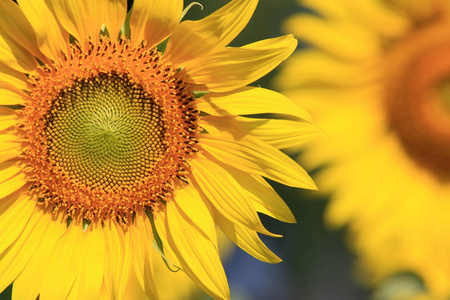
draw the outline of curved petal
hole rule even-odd
[[[199,187],[218,211],[233,222],[238,223],[251,229],[267,235],[273,235],[264,228],[258,216],[256,211],[249,200],[246,192],[236,180],[218,164],[200,156],[191,161],[192,169],[192,174]]]
[[[11,134],[1,134],[0,137],[0,152],[2,152],[13,149],[20,149],[21,145],[20,143],[20,139],[17,135]],[[1,191],[1,187],[0,189]]]
[[[255,81],[270,72],[283,61],[290,56],[297,46],[297,42],[292,35],[287,35],[281,37],[265,40],[250,44],[240,48],[226,48],[215,51],[208,56],[193,60],[180,72],[180,76],[185,76],[186,82],[191,85],[192,90],[199,91],[225,92],[241,88]]]
[[[256,232],[244,226],[232,222],[226,218],[217,211],[215,211],[215,219],[219,227],[225,234],[229,238],[239,247],[254,257],[262,261],[269,263],[277,263],[283,261],[278,257],[271,251],[267,247],[261,240]]]
[[[2,62],[3,57],[0,52],[0,82],[2,82],[1,86],[2,85],[11,89],[16,90],[27,90],[27,83],[28,79],[24,73],[25,70],[20,66],[21,71],[19,71]],[[33,57],[34,62],[34,66],[36,66],[36,62]],[[0,47],[0,51],[2,51],[1,46]]]
[[[210,239],[213,243],[213,244],[217,246],[217,234],[216,229],[211,213],[208,203],[204,202],[201,196],[197,190],[191,185],[187,185],[189,186],[184,187],[176,192],[175,200],[176,204],[180,210],[184,212],[188,218],[192,221],[192,225],[197,227],[200,232],[204,233],[206,237]]]
[[[296,223],[295,219],[289,208],[283,200],[271,186],[267,183],[265,179],[258,175],[250,175],[233,167],[223,164],[220,166],[225,169],[242,187],[245,191],[248,197],[252,202],[252,204],[257,211],[265,214],[281,221],[289,223]]]
[[[2,242],[0,245],[0,253],[2,253],[19,237],[31,216],[36,205],[28,196],[25,189],[21,189],[5,197],[0,200],[2,204],[0,207],[0,239]],[[10,205],[2,205],[4,203]]]
[[[19,5],[12,1],[0,1],[0,36],[4,38],[9,38],[35,56],[40,58],[44,62],[46,59],[39,50],[35,33],[31,25],[20,8]]]
[[[28,51],[16,42],[11,38],[6,35],[2,35],[0,31],[0,62],[20,72],[25,73],[29,73],[35,71],[37,66],[37,62],[33,55]]]
[[[167,203],[167,215],[166,222],[168,238],[168,242],[179,259],[182,269],[206,292],[214,298],[223,299],[229,299],[230,297],[228,285],[224,270],[216,247],[210,239],[205,237],[185,214],[180,209],[173,200]]]
[[[118,39],[122,24],[124,23],[127,13],[127,0],[108,0],[108,10],[106,16],[105,25],[112,40]]]
[[[66,52],[68,49],[69,36],[67,32],[59,26],[54,16],[46,4],[44,0],[17,0],[24,14],[36,33],[37,43],[42,53],[54,61],[60,57],[61,51]]]
[[[80,264],[76,282],[68,298],[73,297],[73,299],[90,299],[95,300],[99,298],[102,285],[105,259],[105,245],[101,222],[92,222],[89,226],[83,233],[81,237],[81,242],[78,247],[80,250]]]
[[[67,229],[67,221],[59,219],[51,221],[43,238],[27,265],[14,282],[12,294],[12,300],[32,300],[37,298],[40,292],[42,281],[48,265],[51,259],[51,255],[56,243]]]
[[[210,15],[198,21],[184,21],[177,27],[171,36],[167,45],[166,54],[169,61],[180,67],[190,60],[207,55],[216,48],[226,46],[244,29],[251,17],[258,3],[258,0],[233,0],[223,7]]]
[[[124,233],[121,227],[114,221],[108,221],[103,227],[106,254],[105,255],[105,262],[104,281],[110,297],[108,298],[123,299],[130,271],[131,261],[130,241],[128,233]]]
[[[154,219],[155,227],[163,246],[163,253],[165,258],[161,257],[162,260],[167,259],[167,264],[172,268],[176,269],[180,267],[180,263],[177,257],[173,251],[169,244],[168,239],[166,224],[166,211],[160,211],[154,214]]]
[[[258,87],[251,87],[247,86],[234,91],[226,93],[209,93],[198,99],[197,105],[198,109],[211,115],[217,116],[240,115],[265,114],[265,113],[278,114],[284,114],[294,116],[308,121],[312,123],[311,117],[308,112],[285,96],[274,91]]]
[[[23,97],[23,95],[8,88],[3,88],[0,82],[0,105],[25,105],[25,101]]]
[[[151,224],[145,212],[142,211],[137,213],[133,223],[129,225],[130,238],[133,248],[133,262],[135,275],[131,275],[138,283],[149,299],[159,299],[155,283],[155,277],[153,265],[153,232]]]
[[[81,245],[83,229],[80,221],[75,221],[75,219],[56,243],[51,254],[51,258],[48,262],[47,269],[43,277],[40,297],[44,299],[66,299],[71,291],[79,273],[79,266],[81,257],[81,253],[82,243]]]
[[[64,29],[78,40],[83,47],[87,39],[92,38],[93,40],[97,40],[99,36],[101,28],[106,18],[106,14],[108,11],[107,0],[98,0],[94,1],[90,0],[44,0],[52,11]]]
[[[293,160],[276,148],[256,138],[249,136],[238,137],[238,140],[230,134],[225,132],[210,134],[203,134],[200,139],[200,143],[205,150],[214,156],[220,161],[230,165],[248,173],[260,175],[288,186],[299,187],[309,189],[318,189],[307,173]]]
[[[19,236],[17,240],[0,255],[0,291],[2,291],[15,280],[22,271],[29,261],[42,239],[45,235],[47,228],[51,221],[50,214],[44,214],[39,209],[35,209],[25,227]]]
[[[169,1],[165,0],[135,0],[133,6],[130,22],[131,32],[131,40],[133,44],[138,44],[145,40],[148,47],[153,47],[157,45],[169,36],[180,22],[183,9],[183,0],[173,0]]]
[[[200,119],[199,124],[210,133],[210,129],[217,131],[227,131],[235,134],[238,132],[242,133],[243,135],[248,134],[268,143],[269,144],[279,149],[284,149],[297,146],[313,138],[322,132],[319,128],[307,122],[278,119],[271,119],[236,117],[225,117],[207,116]]]
[[[4,130],[13,126],[18,123],[18,117],[14,110],[4,107],[0,107],[0,131]]]
[[[7,196],[18,190],[24,186],[28,184],[24,174],[17,168],[10,167],[5,173],[2,173],[3,178],[0,178],[0,198],[6,197]]]

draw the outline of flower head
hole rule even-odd
[[[238,48],[226,47],[249,21],[258,1],[234,0],[201,21],[182,21],[183,0],[135,0],[131,12],[127,14],[125,0],[20,0],[17,4],[9,0],[0,0],[0,39],[0,291],[14,281],[13,299],[58,299],[65,298],[96,299],[101,295],[122,299],[128,289],[135,295],[146,294],[150,299],[158,298],[152,257],[157,250],[169,268],[183,271],[214,298],[229,298],[228,286],[218,252],[216,227],[220,228],[233,242],[260,260],[273,263],[281,261],[260,241],[257,233],[272,235],[259,221],[258,211],[288,223],[295,221],[288,208],[264,178],[280,182],[293,187],[316,188],[304,170],[279,150],[302,142],[317,133],[305,111],[283,96],[275,92],[247,85],[269,72],[293,52],[298,42],[290,35],[258,42]],[[272,113],[285,114],[286,119],[254,116]],[[157,46],[168,39],[164,53]]]
[[[309,46],[300,51],[277,80],[289,96],[306,106],[325,134],[307,145],[301,161],[309,164],[309,169],[325,166],[317,178],[320,189],[332,194],[326,217],[329,224],[336,226],[348,225],[352,235],[352,245],[360,257],[360,263],[371,275],[372,280],[378,281],[398,272],[414,272],[422,278],[431,295],[448,298],[450,294],[450,262],[447,256],[450,246],[446,239],[449,231],[450,161],[450,114],[448,108],[448,80],[450,73],[450,34],[449,27],[450,7],[448,1],[413,1],[391,0],[337,1],[307,0],[300,1],[318,14],[301,13],[286,22],[288,30],[294,30]]]

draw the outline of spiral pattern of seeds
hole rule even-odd
[[[105,190],[116,190],[143,180],[149,176],[153,168],[165,153],[164,136],[165,126],[162,120],[162,111],[150,96],[146,96],[141,86],[131,84],[128,77],[124,76],[120,77],[116,74],[100,74],[93,80],[83,80],[79,79],[69,88],[61,92],[55,100],[52,107],[46,116],[46,129],[49,142],[49,155],[74,181],[78,181],[92,188],[101,188]]]

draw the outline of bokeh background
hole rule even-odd
[[[261,215],[264,225],[272,232],[283,235],[283,238],[267,238],[262,236],[263,241],[284,261],[280,264],[270,265],[259,261],[237,248],[232,250],[228,258],[224,263],[230,286],[232,300],[271,300],[275,299],[290,300],[348,300],[371,299],[374,292],[361,285],[359,275],[354,271],[353,264],[354,254],[349,251],[345,242],[345,230],[331,231],[327,229],[323,223],[323,214],[327,199],[318,197],[312,192],[302,192],[295,189],[271,183],[291,209],[297,220],[298,224],[290,224],[282,223]],[[283,20],[302,9],[295,0],[261,0],[250,23],[231,45],[240,46],[263,39],[275,37],[284,34],[282,27]],[[209,14],[230,1],[227,0],[197,0],[203,5],[203,9],[198,6],[193,6],[187,14],[185,19],[199,19]],[[271,83],[278,69],[253,84],[268,88],[274,88]],[[0,295],[0,299],[11,299],[11,286]],[[194,299],[205,300],[211,298],[200,292]],[[185,6],[194,1],[186,0]],[[173,288],[177,288],[175,282]]]

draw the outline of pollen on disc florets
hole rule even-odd
[[[98,43],[90,43],[88,48],[84,50],[77,45],[72,45],[68,54],[52,65],[39,68],[38,75],[30,77],[29,96],[23,111],[24,117],[20,129],[25,146],[23,155],[29,180],[33,182],[33,192],[37,193],[45,206],[65,208],[69,217],[82,217],[88,220],[115,218],[124,224],[139,209],[154,209],[173,192],[173,187],[177,180],[185,181],[189,168],[188,160],[197,152],[198,113],[193,95],[175,69],[167,63],[156,49],[147,49],[144,44],[132,48],[129,40],[112,41],[103,37]]]

